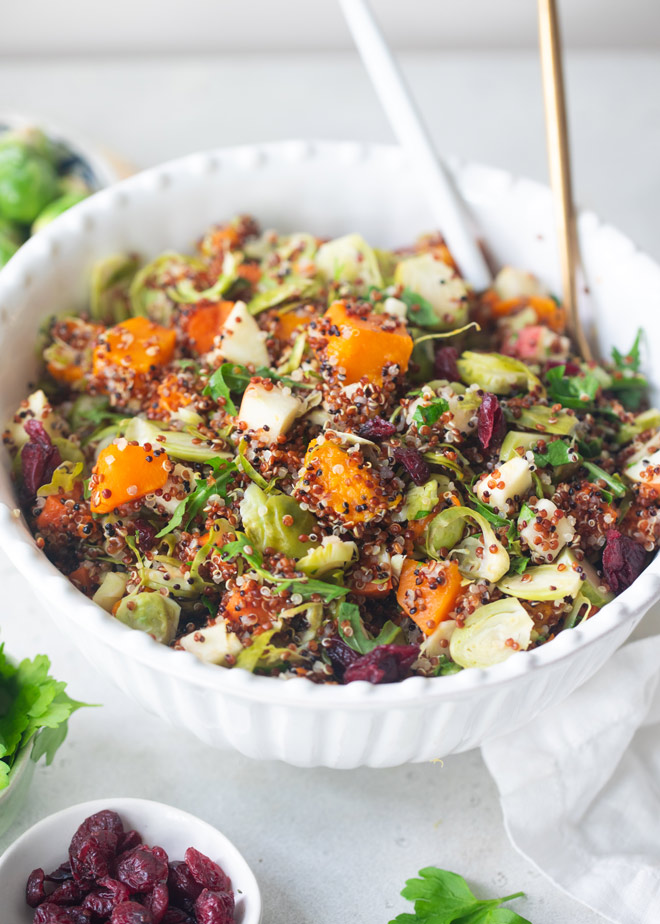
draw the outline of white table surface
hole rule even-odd
[[[110,795],[146,796],[172,803],[208,819],[224,831],[244,853],[260,880],[265,903],[264,924],[384,924],[409,905],[397,895],[406,880],[427,864],[453,869],[466,876],[479,894],[494,895],[524,890],[529,897],[515,908],[536,924],[597,924],[606,920],[561,893],[512,849],[504,831],[495,788],[477,751],[433,763],[386,770],[306,771],[273,763],[256,763],[236,754],[217,752],[146,714],[90,667],[68,640],[60,637],[26,582],[0,557],[0,584],[4,601],[0,617],[1,636],[15,657],[48,652],[56,677],[68,680],[71,695],[103,706],[75,714],[68,739],[50,769],[38,766],[28,807],[0,843],[0,850],[39,818],[75,802]],[[301,136],[389,141],[389,130],[359,66],[346,54],[139,60],[135,58],[0,61],[0,111],[29,112],[63,123],[119,152],[140,167],[212,145]],[[571,56],[568,72],[579,200],[622,228],[656,257],[660,256],[660,175],[657,168],[660,151],[660,55],[589,54]],[[538,65],[529,53],[464,54],[405,57],[406,70],[442,149],[541,179],[546,175]],[[641,633],[660,630],[660,609],[643,622]]]

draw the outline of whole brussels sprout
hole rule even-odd
[[[23,240],[20,230],[9,221],[0,217],[0,268],[5,265],[22,244]]]
[[[116,613],[116,618],[133,629],[143,631],[153,636],[156,641],[167,645],[175,639],[179,622],[180,606],[173,599],[162,595],[158,592],[139,592],[130,594],[122,599]]]
[[[306,554],[316,543],[300,540],[298,536],[313,533],[317,524],[315,518],[307,511],[303,511],[292,497],[277,491],[267,494],[254,483],[248,486],[240,506],[240,511],[245,531],[251,543],[260,550],[269,547],[290,557],[299,558]]]
[[[33,222],[31,230],[32,234],[36,233],[45,227],[61,214],[87,197],[87,192],[71,192],[60,196],[49,203],[39,214],[35,221]]]
[[[0,148],[0,214],[9,219],[26,224],[31,224],[50,201],[56,197],[58,190],[57,177],[54,167],[47,159],[31,150],[24,145],[17,142]]]

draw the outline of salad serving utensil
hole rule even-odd
[[[396,136],[419,180],[420,187],[426,191],[433,214],[465,278],[477,289],[486,289],[490,284],[492,276],[477,239],[475,225],[449,171],[437,153],[425,123],[400,70],[366,0],[338,0],[363,62]]]
[[[556,0],[538,0],[539,41],[550,179],[554,203],[559,251],[563,301],[567,314],[569,331],[583,358],[587,362],[593,359],[593,353],[580,318],[576,280],[579,263],[579,250],[573,194],[562,60],[561,38]]]

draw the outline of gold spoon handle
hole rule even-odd
[[[578,263],[578,245],[573,198],[563,75],[561,45],[556,0],[538,0],[540,52],[550,178],[555,208],[561,270],[563,302],[567,311],[569,330],[584,360],[589,361],[593,358],[591,349],[580,321],[576,293],[576,271]]]

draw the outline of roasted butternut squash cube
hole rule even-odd
[[[413,347],[413,342],[404,325],[389,316],[371,313],[364,316],[349,310],[344,302],[337,301],[330,306],[324,317],[332,326],[325,348],[325,357],[343,383],[350,384],[357,382],[365,375],[370,382],[382,384],[384,367],[396,365],[402,374],[407,370]]]

